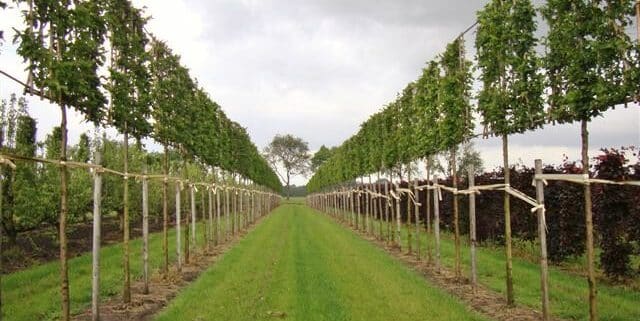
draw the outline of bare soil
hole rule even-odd
[[[59,256],[59,240],[56,227],[45,227],[19,234],[15,245],[10,247],[6,242],[3,243],[2,264],[2,273],[7,274],[22,270],[51,261],[58,260]],[[73,224],[68,231],[68,251],[69,259],[91,251],[92,243],[92,222]],[[102,246],[123,242],[123,234],[117,217],[105,217],[102,222]],[[142,236],[141,222],[131,222],[131,238],[138,238]],[[150,233],[162,231],[162,220],[151,219],[149,223]],[[170,220],[170,228],[175,223]]]

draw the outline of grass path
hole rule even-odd
[[[485,320],[448,294],[431,286],[420,276],[376,247],[319,213],[303,205],[287,204],[279,208],[197,280],[189,286],[158,316],[156,320],[266,320],[281,317],[287,320],[434,320]]]

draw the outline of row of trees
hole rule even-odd
[[[550,0],[538,11],[550,29],[542,41],[536,38],[536,11],[529,0],[504,1],[492,0],[478,14],[476,67],[480,73],[481,89],[475,96],[478,101],[477,107],[470,104],[472,75],[471,62],[465,59],[464,34],[455,39],[437,59],[428,62],[419,79],[407,85],[397,98],[362,124],[359,132],[344,142],[327,162],[318,168],[308,185],[310,191],[327,190],[364,175],[389,170],[419,159],[427,159],[427,180],[429,175],[429,158],[438,153],[450,152],[453,188],[457,185],[456,154],[458,145],[473,137],[474,115],[479,114],[484,136],[493,135],[502,137],[504,166],[508,168],[508,135],[538,128],[546,124],[581,122],[582,154],[582,170],[588,175],[588,121],[616,105],[638,100],[640,94],[640,45],[624,31],[632,24],[635,0],[610,1]],[[592,320],[595,319],[595,278],[590,185],[584,184],[587,256]],[[511,257],[510,196],[505,192],[504,201],[508,303],[513,304]],[[453,208],[457,263],[459,258],[458,196],[454,196]],[[539,55],[536,49],[544,45],[545,55]],[[509,171],[505,171],[504,182],[509,185]],[[459,263],[455,271],[459,274]]]
[[[23,24],[13,28],[18,31],[13,41],[18,44],[17,53],[26,61],[27,81],[23,83],[28,93],[42,97],[59,107],[61,116],[58,157],[61,162],[66,162],[68,157],[67,110],[71,108],[83,115],[86,120],[98,126],[114,126],[123,136],[123,172],[129,172],[129,140],[131,136],[138,141],[146,137],[152,138],[164,146],[163,175],[169,175],[169,149],[177,151],[183,159],[183,176],[189,159],[204,166],[235,173],[260,185],[276,190],[282,188],[278,178],[252,142],[245,129],[228,118],[221,109],[191,77],[187,68],[181,65],[180,58],[162,41],[149,34],[145,28],[147,17],[127,0],[99,0],[59,1],[17,0],[14,10],[22,10]],[[62,310],[62,320],[69,320],[69,297],[66,232],[69,213],[69,172],[66,166],[60,166],[60,205],[58,213],[60,243]],[[124,303],[130,303],[129,258],[129,195],[127,179],[123,182],[124,286]],[[167,197],[163,197],[163,216],[166,227],[168,219]],[[163,195],[167,196],[167,183],[163,187]]]

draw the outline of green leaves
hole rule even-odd
[[[624,30],[631,22],[634,0],[610,1],[549,0],[541,11],[550,28],[546,41],[547,55],[544,61],[548,76],[548,85],[552,90],[549,98],[551,119],[560,123],[587,120],[597,116],[617,104],[625,103],[638,96],[639,87],[638,74],[638,43],[634,44]]]
[[[109,83],[105,86],[110,91],[111,107],[109,111],[109,120],[122,132],[127,131],[134,137],[138,139],[148,135],[151,131],[151,124],[147,121],[151,111],[150,107],[151,99],[151,81],[148,69],[149,55],[145,49],[148,41],[144,28],[147,19],[143,17],[141,11],[132,7],[130,2],[126,0],[111,0],[106,2],[105,18],[108,26],[112,61],[109,69],[110,75]]]
[[[106,30],[101,8],[98,1],[91,0],[75,1],[73,6],[68,2],[33,0],[31,9],[24,16],[27,27],[18,33],[16,37],[20,42],[17,52],[26,60],[31,82],[36,89],[58,104],[72,107],[80,112],[90,121],[97,123],[103,119],[106,100],[100,89],[101,83],[97,73],[98,68],[103,65],[104,59],[102,46]]]
[[[544,122],[544,108],[542,99],[543,83],[542,75],[539,71],[540,60],[536,55],[535,48],[538,42],[534,35],[536,28],[534,8],[529,0],[508,1],[492,0],[478,15],[479,26],[477,32],[476,41],[478,68],[481,72],[483,87],[478,96],[478,109],[482,116],[485,135],[491,134],[499,135],[523,132],[541,126]]]

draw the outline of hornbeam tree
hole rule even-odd
[[[564,123],[581,122],[581,147],[583,174],[589,175],[589,164],[588,151],[589,143],[588,122],[618,104],[626,103],[633,99],[637,99],[640,87],[638,79],[638,44],[633,42],[623,30],[632,23],[634,0],[613,1],[549,0],[542,9],[542,15],[549,25],[549,31],[546,41],[547,51],[544,63],[551,92],[548,98],[550,109],[550,118],[553,122]],[[592,214],[591,187],[588,183],[584,187],[588,284],[589,288],[590,320],[596,320],[595,257]]]
[[[461,37],[448,45],[441,57],[440,64],[444,73],[440,82],[439,94],[440,116],[438,123],[438,135],[441,149],[450,151],[452,181],[453,187],[457,188],[456,154],[457,146],[471,136],[473,127],[472,108],[469,102],[469,96],[471,76],[470,71],[470,62],[464,58],[464,44]],[[453,200],[455,247],[455,273],[457,278],[461,278],[460,255],[459,212],[459,201],[458,195],[454,195]]]
[[[529,0],[520,0],[512,1],[494,0],[478,13],[479,25],[477,31],[476,41],[478,68],[480,69],[483,86],[478,99],[478,109],[481,115],[485,135],[491,134],[502,137],[503,155],[504,183],[510,185],[510,171],[508,153],[508,134],[519,133],[539,127],[544,123],[544,108],[542,99],[543,83],[542,75],[538,72],[540,61],[535,52],[537,41],[534,35],[536,29],[535,10]],[[512,265],[510,198],[509,193],[505,191],[504,196],[506,270],[507,304],[514,305]]]
[[[151,133],[151,126],[147,120],[150,114],[150,94],[151,89],[149,73],[147,67],[149,59],[145,47],[149,43],[144,31],[146,20],[142,15],[141,11],[133,7],[128,0],[109,0],[107,4],[107,9],[105,13],[109,35],[111,64],[109,69],[110,75],[110,81],[107,87],[110,94],[111,102],[108,117],[113,124],[123,135],[123,154],[124,172],[128,174],[129,162],[129,137],[130,133],[137,141]],[[129,243],[130,234],[129,221],[129,187],[130,181],[125,177],[123,181],[123,267],[124,278],[123,291],[123,303],[131,303],[130,276],[130,269],[129,258],[130,254]]]
[[[28,3],[28,9],[24,15],[25,28],[19,31],[15,40],[20,42],[17,51],[27,62],[29,92],[39,95],[58,105],[61,112],[61,138],[60,161],[64,162],[67,158],[67,108],[71,107],[84,115],[87,120],[97,123],[102,119],[106,100],[100,89],[100,79],[96,72],[104,61],[102,46],[106,30],[100,1],[92,0],[80,0],[72,2],[42,1],[19,1],[19,3]],[[59,226],[61,294],[62,309],[61,318],[65,321],[70,319],[69,289],[67,255],[67,241],[66,228],[68,212],[67,190],[68,186],[68,171],[66,166],[60,166],[60,190],[61,202],[59,218]]]

